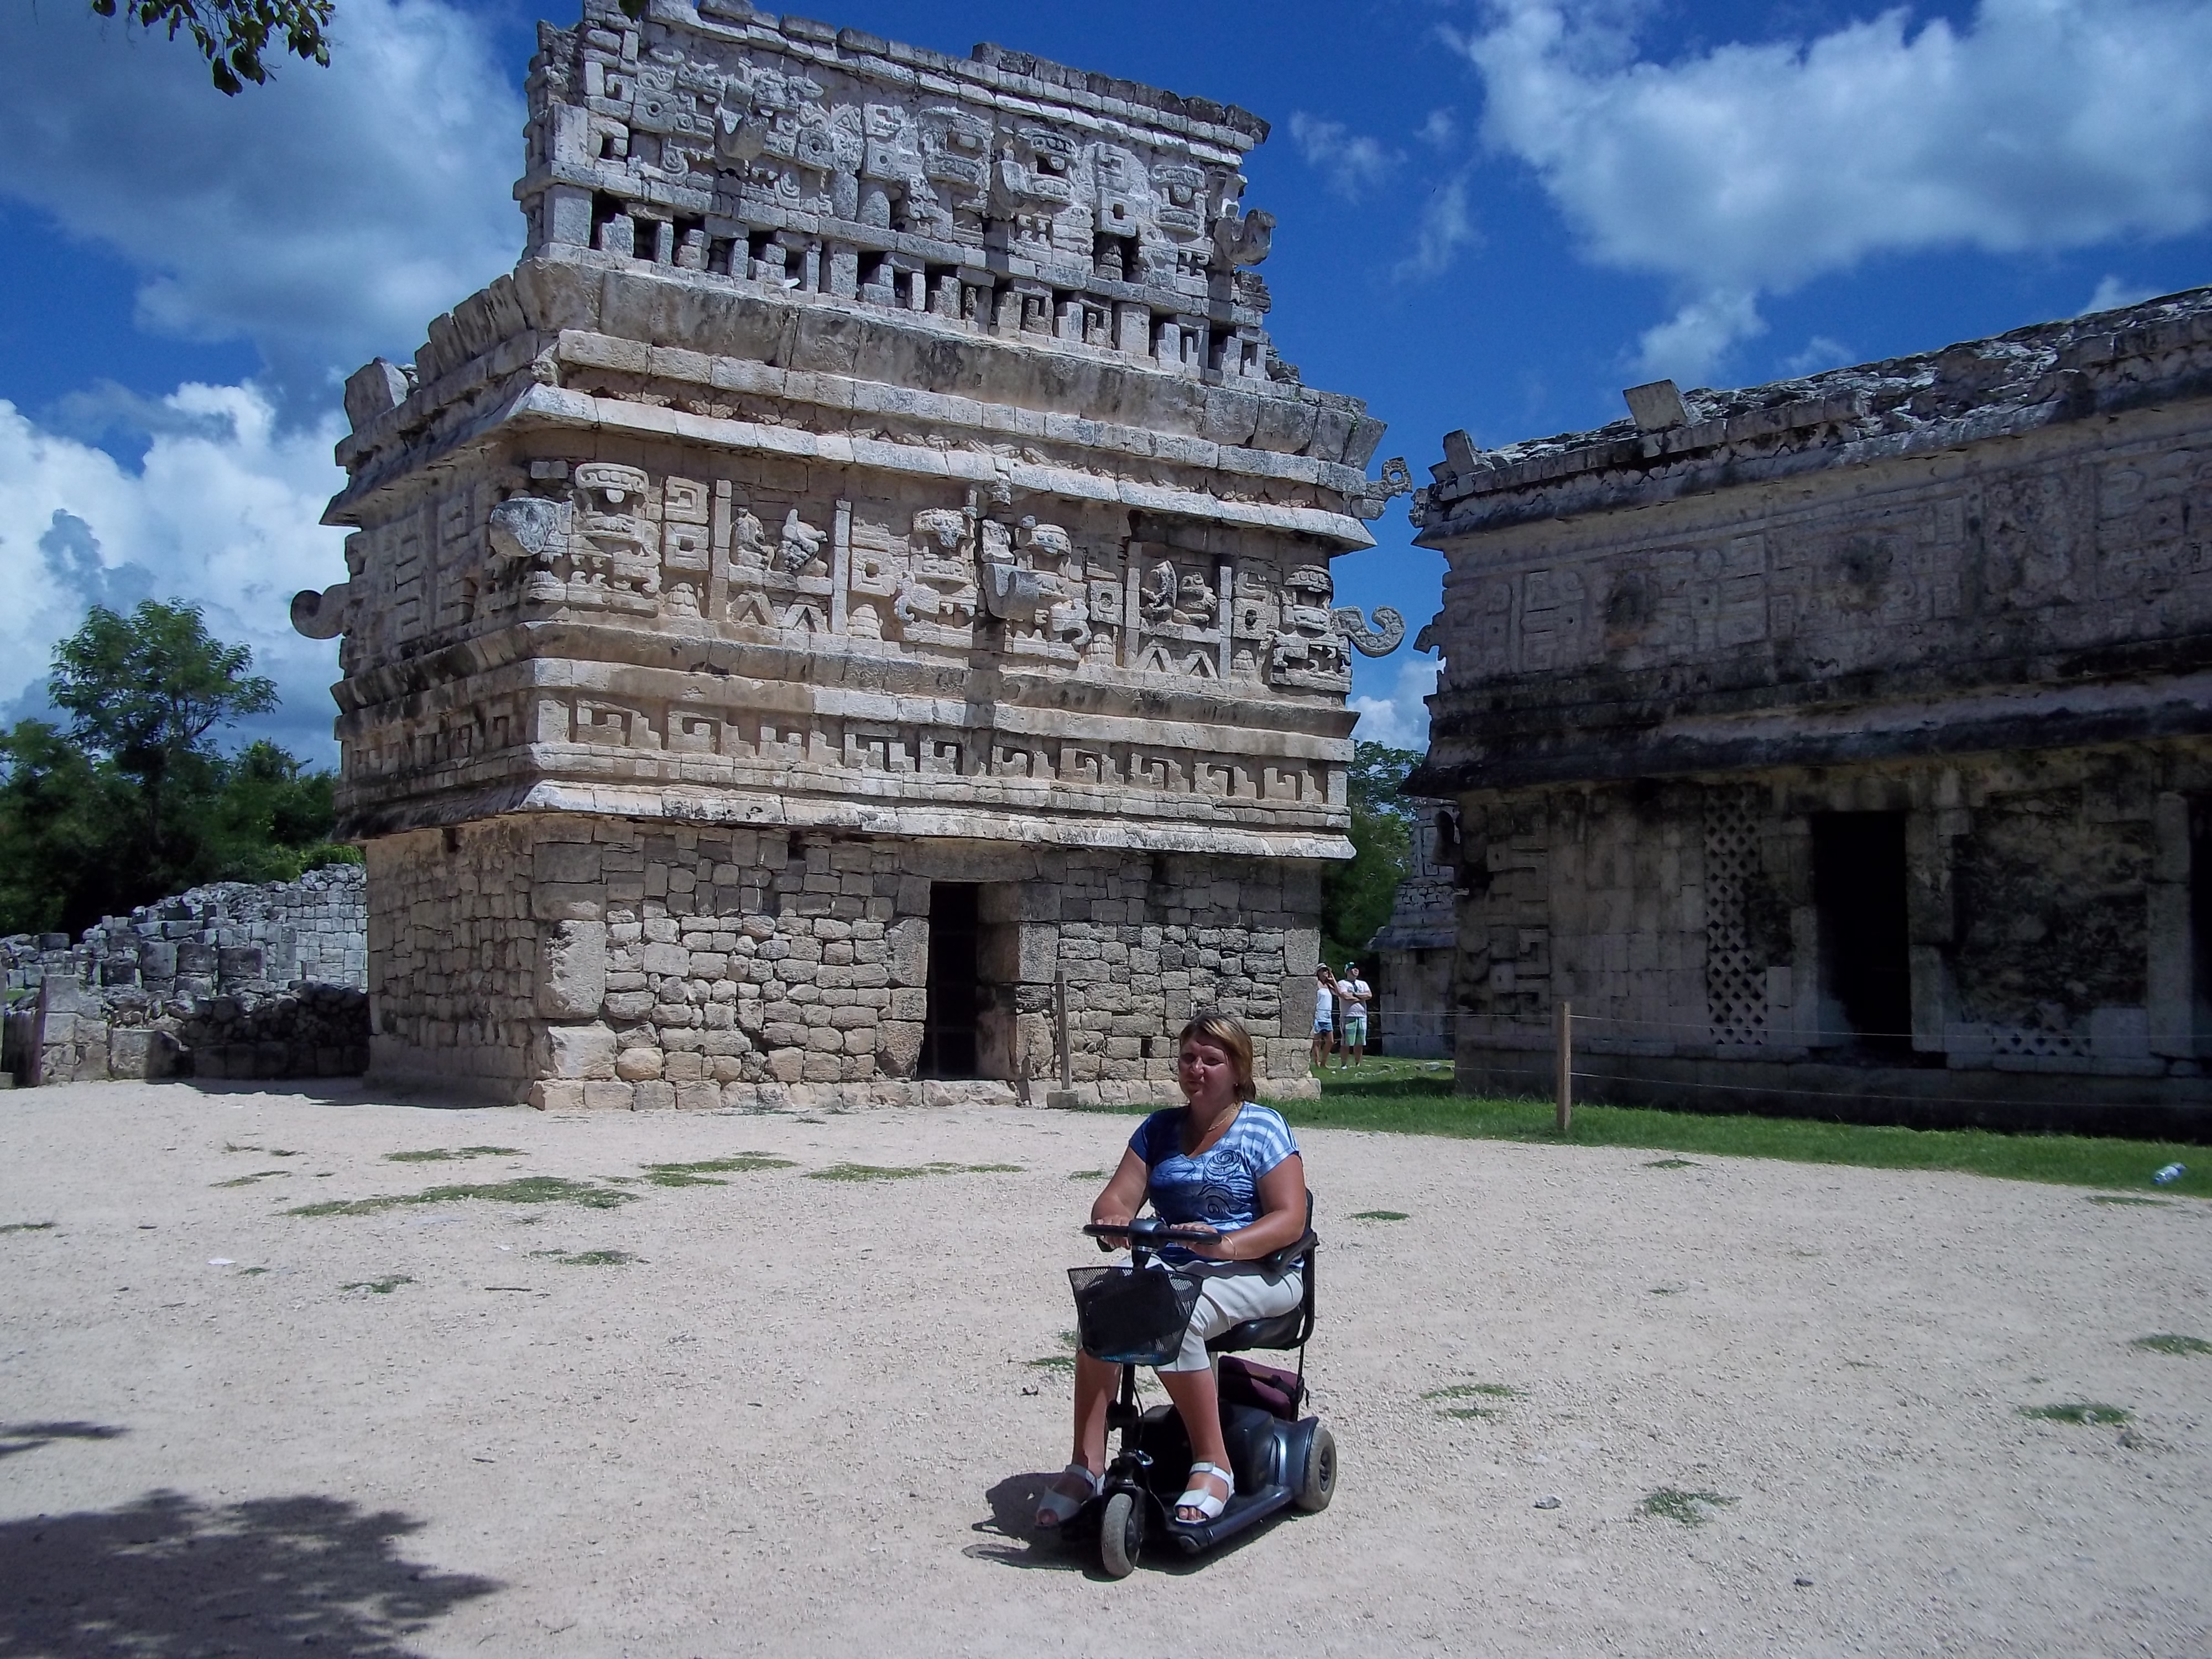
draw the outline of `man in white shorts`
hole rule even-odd
[[[1368,1006],[1373,994],[1370,986],[1360,975],[1357,962],[1346,964],[1344,977],[1338,981],[1336,990],[1342,1012],[1339,1067],[1362,1061],[1367,1033]]]

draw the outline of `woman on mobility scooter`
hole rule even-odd
[[[1136,1130],[1115,1174],[1091,1209],[1093,1226],[1127,1230],[1146,1199],[1166,1227],[1156,1254],[1164,1265],[1198,1278],[1200,1286],[1179,1354],[1157,1370],[1188,1436],[1193,1458],[1188,1486],[1174,1509],[1176,1522],[1206,1523],[1219,1516],[1235,1491],[1207,1340],[1243,1322],[1289,1313],[1301,1307],[1304,1284],[1297,1271],[1268,1278],[1261,1260],[1297,1242],[1307,1230],[1309,1206],[1302,1157],[1281,1115],[1254,1101],[1253,1042],[1240,1022],[1223,1013],[1202,1012],[1178,1034],[1178,1083],[1188,1103],[1153,1114]],[[1073,1460],[1042,1497],[1036,1518],[1039,1528],[1056,1528],[1072,1518],[1099,1492],[1105,1468],[1109,1407],[1121,1386],[1121,1367],[1079,1352],[1075,1365]]]

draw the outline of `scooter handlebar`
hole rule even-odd
[[[1212,1243],[1223,1236],[1216,1230],[1197,1224],[1169,1224],[1148,1216],[1127,1224],[1086,1224],[1081,1231],[1097,1239],[1102,1250],[1112,1250],[1121,1240],[1153,1249],[1168,1243]]]

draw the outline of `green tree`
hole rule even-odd
[[[118,853],[117,827],[127,823],[134,809],[127,783],[111,773],[104,774],[59,730],[46,721],[25,719],[0,737],[0,763],[6,770],[0,786],[0,933],[50,932],[88,924],[72,899],[101,886],[101,869]]]
[[[358,850],[331,843],[327,839],[335,822],[333,774],[311,769],[276,744],[258,739],[225,763],[221,791],[200,806],[193,827],[200,866],[210,872],[205,878],[262,882],[295,879],[306,870],[334,862],[359,862]]]
[[[54,704],[73,715],[69,735],[87,750],[137,782],[145,811],[149,851],[157,862],[168,863],[175,836],[167,799],[173,790],[204,794],[221,781],[222,760],[204,741],[213,727],[276,708],[278,700],[272,680],[250,674],[251,648],[222,644],[207,633],[198,606],[143,600],[128,619],[104,606],[94,605],[79,632],[57,647],[49,694]]]
[[[1418,752],[1363,741],[1355,744],[1355,757],[1347,778],[1347,801],[1352,820],[1348,833],[1355,852],[1352,861],[1328,866],[1323,873],[1322,928],[1324,957],[1334,967],[1364,955],[1369,939],[1388,921],[1397,887],[1409,870],[1413,807],[1404,792],[1405,781],[1421,757]]]
[[[331,46],[325,33],[335,11],[334,0],[89,0],[92,12],[105,18],[122,17],[151,32],[161,28],[172,41],[182,32],[207,61],[214,87],[227,95],[237,95],[247,82],[264,84],[269,76],[264,58],[276,44],[300,58],[327,68]],[[633,20],[642,19],[647,0],[618,0],[622,10]]]
[[[49,696],[72,717],[67,729],[28,719],[0,737],[0,932],[77,932],[98,920],[212,879],[285,880],[318,865],[358,857],[328,841],[334,822],[331,780],[265,740],[225,757],[215,742],[219,727],[276,706],[274,684],[252,672],[251,650],[212,639],[195,606],[148,601],[127,617],[96,607],[76,634],[57,646]]]
[[[332,0],[89,0],[94,14],[110,19],[119,15],[149,30],[163,29],[170,40],[183,32],[208,62],[214,86],[227,95],[237,95],[246,82],[264,83],[268,75],[263,58],[280,36],[283,49],[323,67],[329,64],[329,44],[325,33],[334,10]]]

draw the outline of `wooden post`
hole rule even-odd
[[[1064,968],[1055,970],[1055,992],[1056,1053],[1060,1088],[1063,1092],[1072,1091],[1072,1056],[1068,1018],[1066,975]]]
[[[1563,1138],[1569,1133],[1572,1109],[1572,1072],[1571,1004],[1563,999],[1555,1003],[1555,1033],[1557,1130]]]

